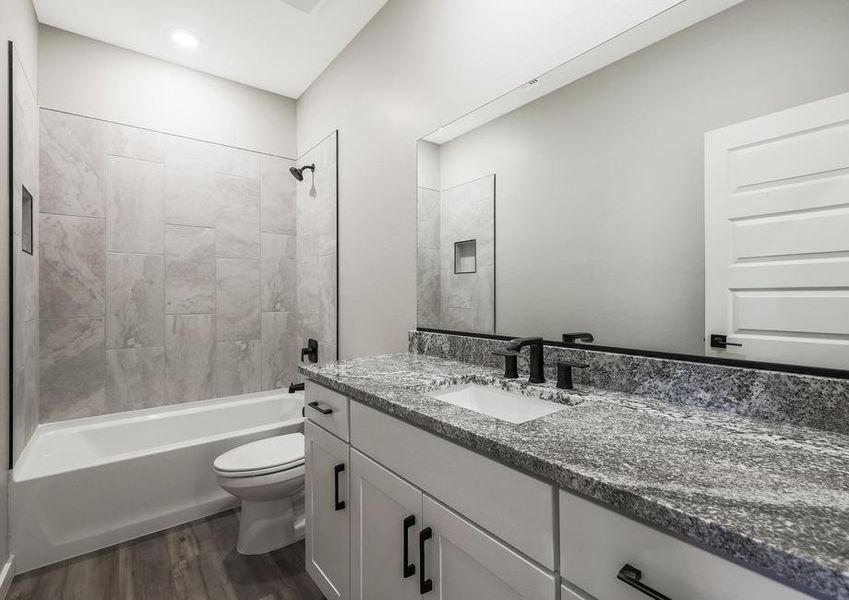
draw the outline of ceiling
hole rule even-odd
[[[388,0],[34,0],[36,11],[42,23],[238,82],[297,99]],[[194,49],[177,47],[170,38],[169,30],[176,27],[187,29],[199,37],[200,45]]]

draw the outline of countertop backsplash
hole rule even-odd
[[[574,370],[574,383],[602,389],[639,395],[683,405],[724,411],[767,420],[805,426],[849,435],[849,380],[715,364],[631,355],[583,349],[545,346],[546,379],[556,380],[556,361],[567,360],[586,363],[588,368]],[[484,366],[499,367],[503,358],[491,354],[493,350],[503,348],[505,341],[488,338],[412,330],[409,334],[409,352],[456,360]],[[528,372],[527,352],[519,355],[520,379]]]

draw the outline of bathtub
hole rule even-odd
[[[303,430],[303,391],[292,394],[279,390],[41,425],[37,428],[11,473],[10,492],[12,549],[16,572],[20,573],[238,506],[238,501],[219,487],[211,464],[219,454],[250,441]]]

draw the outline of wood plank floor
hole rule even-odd
[[[14,578],[8,600],[323,600],[322,595],[305,571],[303,542],[261,556],[242,556],[235,551],[238,523],[238,511],[229,511],[24,574]]]

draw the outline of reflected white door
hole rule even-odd
[[[849,369],[849,94],[844,94],[707,133],[705,139],[706,348],[709,354],[753,360]],[[727,334],[729,343],[743,344],[720,350],[710,347],[710,334]]]

